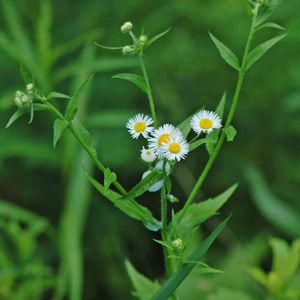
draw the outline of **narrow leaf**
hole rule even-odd
[[[28,105],[30,105],[30,117],[28,123],[29,124],[31,124],[33,120],[34,116],[34,107],[32,102]]]
[[[112,183],[116,181],[117,179],[117,177],[115,173],[113,172],[111,172],[110,168],[106,168],[104,172],[104,188],[108,189]]]
[[[226,135],[227,140],[228,142],[233,141],[237,133],[236,129],[231,125],[223,129],[223,131]]]
[[[286,29],[278,24],[271,22],[267,22],[269,23],[265,23],[261,25],[256,28],[256,31],[258,31],[265,28],[272,28],[280,30],[286,30]]]
[[[144,78],[140,75],[129,73],[123,73],[121,74],[117,74],[111,77],[114,79],[119,79],[126,80],[131,82],[140,88],[143,92],[147,93],[147,86]]]
[[[180,285],[184,280],[191,272],[195,268],[196,264],[188,263],[190,264],[182,264],[178,269],[166,282],[162,287],[155,295],[151,300],[164,300],[168,299]],[[200,245],[193,253],[188,259],[188,261],[197,261],[201,259],[206,253],[214,241],[224,228],[228,222],[229,218],[228,218],[218,225],[214,230]]]
[[[206,142],[206,140],[207,139],[204,138],[200,139],[194,142],[189,145],[189,151],[193,151],[194,150],[203,144],[207,143]]]
[[[96,42],[95,43],[96,45],[101,48],[109,50],[119,50],[123,49],[123,46],[118,46],[114,47],[106,46],[100,44]]]
[[[239,60],[238,59],[236,55],[225,45],[212,34],[209,31],[209,34],[211,38],[218,50],[221,56],[225,61],[228,64],[234,68],[234,69],[239,70],[240,68]]]
[[[168,29],[156,35],[150,39],[149,40],[147,43],[145,48],[147,48],[152,44],[157,41],[165,35],[172,29],[170,28],[168,28]]]
[[[282,34],[280,35],[275,37],[261,44],[251,51],[248,57],[247,68],[248,69],[257,61],[269,50],[282,39],[286,36],[286,34]]]
[[[80,101],[80,99],[86,90],[89,83],[93,76],[92,74],[79,88],[71,98],[66,109],[65,116],[65,118],[69,121],[71,121],[74,117],[78,109]]]
[[[49,93],[47,97],[47,100],[54,99],[52,98],[66,99],[70,99],[70,96],[66,95],[65,94],[53,91],[54,92]]]
[[[54,123],[54,125],[53,130],[54,128],[53,135],[53,147],[55,148],[58,141],[62,135],[63,132],[68,125],[69,124],[68,121],[64,120],[56,119]]]

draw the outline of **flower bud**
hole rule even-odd
[[[135,52],[134,48],[131,46],[126,45],[126,47],[125,45],[122,49],[122,54],[125,55],[133,55]]]
[[[125,34],[130,32],[133,27],[133,24],[130,22],[125,22],[121,27],[121,32]]]
[[[172,241],[172,244],[173,248],[178,249],[176,250],[181,250],[183,246],[183,242],[182,239],[178,238],[178,239]]]
[[[145,45],[148,40],[148,37],[145,35],[141,35],[139,38],[139,42],[143,47]]]
[[[31,83],[30,83],[26,85],[26,90],[28,94],[32,94],[33,92],[34,85]]]
[[[17,91],[14,99],[15,104],[19,107],[20,107],[24,106],[28,104],[32,101],[31,97],[30,97],[26,94],[20,91]]]

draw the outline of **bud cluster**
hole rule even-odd
[[[16,105],[20,108],[25,106],[31,103],[32,103],[33,99],[33,93],[34,87],[32,83],[30,83],[26,85],[26,93],[21,91],[17,91],[15,95],[14,101]]]

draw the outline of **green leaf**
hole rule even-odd
[[[207,138],[203,138],[198,140],[197,140],[189,145],[189,151],[193,151],[194,150],[203,144],[205,144],[207,140],[205,139]]]
[[[269,18],[272,14],[275,8],[279,3],[279,1],[272,1],[272,3],[268,3],[268,5],[263,6],[260,8],[258,16],[256,20],[255,26],[256,28]]]
[[[160,284],[156,281],[152,281],[137,271],[133,266],[128,260],[125,260],[125,265],[128,275],[130,278],[132,283],[135,290],[133,294],[141,300],[148,300],[159,290],[160,286]]]
[[[236,290],[222,288],[216,292],[208,297],[207,300],[253,300],[253,298],[243,292]]]
[[[300,215],[296,210],[289,206],[286,202],[279,198],[271,191],[266,182],[261,172],[254,166],[249,164],[245,169],[246,177],[248,181],[250,186],[249,186],[252,198],[258,209],[264,217],[276,227],[292,237],[298,237],[300,230]]]
[[[113,172],[111,172],[110,168],[106,168],[104,172],[104,188],[108,189],[112,183],[116,181],[117,179],[117,177],[115,173]]]
[[[12,115],[5,127],[6,128],[10,127],[15,121],[25,114],[31,111],[32,108],[30,106],[26,106],[19,109]],[[33,109],[34,111],[43,110],[47,110],[47,108],[44,104],[40,104],[36,103],[38,104],[33,104]]]
[[[123,49],[123,46],[118,46],[114,47],[106,46],[100,44],[96,42],[94,43],[99,47],[103,49],[112,50],[119,50]]]
[[[128,193],[124,198],[124,199],[131,198],[136,198],[140,196],[146,192],[152,186],[159,181],[163,179],[164,175],[160,170],[155,169],[131,189]]]
[[[223,129],[223,131],[226,135],[227,140],[228,142],[233,141],[237,133],[236,129],[231,125]]]
[[[183,281],[191,272],[195,268],[196,264],[188,263],[190,264],[182,264],[177,270],[165,283],[152,299],[153,300],[164,300],[168,299],[179,286]],[[228,218],[218,225],[214,230],[200,245],[193,253],[189,258],[188,256],[188,261],[199,261],[206,253],[214,241],[224,228],[228,222],[229,218]]]
[[[209,34],[211,38],[218,50],[221,56],[224,60],[224,61],[235,69],[238,70],[240,69],[240,64],[238,59],[236,55],[225,45],[220,41],[212,34],[209,31]]]
[[[72,121],[77,111],[79,106],[80,100],[82,96],[85,92],[87,88],[88,84],[93,77],[93,75],[91,75],[79,88],[71,98],[66,109],[65,116],[65,117],[68,121]]]
[[[280,35],[275,37],[261,44],[251,51],[248,57],[247,68],[248,69],[257,61],[269,50],[275,45],[288,34],[282,34]]]
[[[30,108],[30,117],[28,123],[29,124],[31,124],[33,120],[34,116],[34,105],[33,107],[34,104],[32,102],[29,104]]]
[[[117,74],[111,77],[114,79],[121,79],[126,80],[131,82],[140,88],[143,92],[147,93],[147,86],[144,78],[140,75],[129,73],[120,73],[122,74]]]
[[[183,217],[180,220],[181,210],[176,215],[177,219],[178,217],[177,223],[179,227],[183,229],[188,230],[197,226],[205,221],[209,218],[217,214],[218,210],[226,203],[235,191],[238,185],[239,184],[235,184],[230,187],[224,192],[214,198],[203,201],[199,203],[193,204],[189,207]]]
[[[68,126],[69,122],[65,120],[56,119],[54,123],[54,125],[53,130],[54,128],[53,135],[53,147],[55,148],[58,141],[62,135],[63,132],[66,128]]]
[[[65,94],[53,91],[54,92],[50,92],[47,97],[47,100],[54,99],[52,98],[61,99],[70,99],[70,96],[66,95]]]
[[[134,200],[130,198],[131,199],[122,199],[123,197],[122,195],[109,189],[107,189],[93,178],[87,175],[90,182],[96,189],[99,192],[106,198],[113,203],[118,208],[127,215],[134,219],[141,221],[145,227],[152,231],[156,231],[160,229],[161,225],[159,221],[155,219],[150,211],[145,207],[141,205]]]
[[[254,267],[250,266],[252,267],[247,267],[246,270],[249,275],[251,275],[251,277],[261,284],[266,287],[268,286],[268,280],[267,276],[262,270],[257,267]]]
[[[23,80],[25,84],[26,85],[30,83],[33,83],[33,79],[29,73],[24,67],[25,66],[20,65],[20,69]]]
[[[168,28],[168,29],[156,35],[150,39],[148,41],[145,47],[146,48],[147,48],[152,44],[157,41],[165,35],[172,29],[170,28]]]
[[[265,23],[261,25],[256,28],[256,31],[258,31],[265,28],[272,28],[280,30],[286,30],[286,29],[278,24],[271,22],[267,22],[269,23]]]

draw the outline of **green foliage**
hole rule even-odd
[[[229,142],[233,141],[237,133],[236,129],[231,125],[223,129],[223,131],[226,135],[227,141]]]
[[[66,128],[69,124],[69,122],[65,120],[56,119],[54,123],[54,125],[53,130],[54,128],[53,137],[53,146],[55,147],[59,139],[61,138],[62,134]]]
[[[147,93],[147,87],[146,83],[144,79],[141,75],[126,73],[121,73],[123,74],[118,74],[113,76],[112,78],[121,79],[126,80],[131,82],[137,86],[145,93]]]
[[[150,39],[147,42],[145,46],[146,49],[151,45],[167,34],[171,29],[172,28],[168,28],[168,29],[154,36]]]

